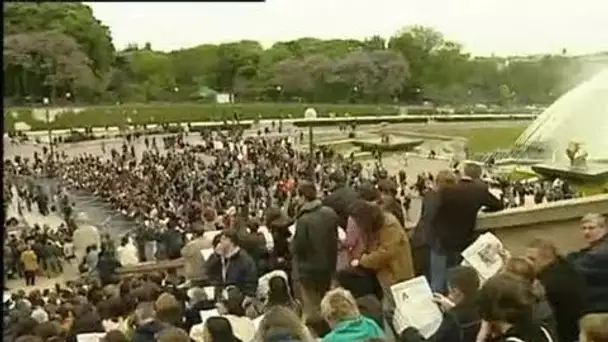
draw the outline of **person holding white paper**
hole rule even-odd
[[[481,324],[481,320],[479,314],[479,309],[476,302],[479,285],[479,279],[475,270],[470,267],[458,266],[448,271],[448,297],[439,294],[435,294],[433,300],[440,308],[443,313],[443,317],[439,329],[426,339],[417,328],[412,326],[407,326],[407,319],[400,322],[396,319],[394,323],[396,329],[399,335],[397,341],[400,342],[420,342],[424,341],[445,342],[465,342],[474,341]]]

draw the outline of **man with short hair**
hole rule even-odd
[[[503,209],[503,204],[490,192],[487,184],[480,180],[482,171],[480,165],[473,163],[469,163],[464,165],[464,174],[456,184],[442,188],[438,191],[439,204],[431,225],[433,238],[430,256],[431,280],[431,286],[434,291],[440,293],[445,291],[445,275],[448,268],[458,265],[462,259],[460,255],[477,237],[476,227],[478,212],[483,208],[487,211],[497,211]]]
[[[587,287],[586,295],[587,306],[584,313],[591,313],[608,312],[608,227],[605,217],[598,213],[591,213],[584,216],[582,220],[582,227],[583,237],[589,245],[580,251],[572,253],[566,258],[573,263],[576,270],[584,277]]]
[[[347,185],[347,179],[343,172],[339,171],[336,171],[329,175],[329,180],[331,192],[330,194],[322,199],[323,205],[331,208],[339,217],[339,226],[346,230],[349,213],[349,207],[359,196],[357,192],[352,187]]]
[[[581,276],[568,261],[559,255],[556,246],[549,241],[542,239],[534,239],[528,244],[526,252],[526,258],[534,266],[537,273],[537,277],[543,286],[546,292],[546,297],[552,308],[555,318],[557,326],[557,334],[561,342],[572,342],[577,340],[579,335],[578,323],[584,308],[584,297],[585,285],[584,280]]]
[[[317,197],[316,187],[312,182],[303,181],[298,188],[298,194],[304,201],[296,220],[293,242],[294,264],[295,277],[299,284],[301,299],[303,303],[303,310],[307,317],[319,310],[319,305],[324,294],[329,288],[337,265],[338,237],[337,231],[339,218],[335,211],[321,202]]]
[[[228,229],[220,234],[214,247],[214,252],[206,262],[205,266],[209,279],[212,284],[224,287],[231,285],[238,287],[247,297],[256,297],[258,280],[257,273],[257,269],[254,260],[245,250],[241,250],[237,232],[231,229]]]

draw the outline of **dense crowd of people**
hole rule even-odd
[[[13,196],[29,210],[34,202],[43,216],[58,211],[66,222],[58,228],[5,229],[5,276],[22,275],[28,285],[34,285],[38,274],[60,274],[65,263],[76,262],[83,277],[51,288],[29,291],[14,289],[4,297],[4,339],[23,342],[55,341],[211,342],[286,341],[414,341],[605,342],[608,338],[608,224],[601,214],[588,214],[582,220],[582,233],[588,247],[563,256],[549,239],[535,239],[528,244],[524,255],[501,254],[505,262],[498,273],[486,280],[472,267],[462,263],[461,252],[477,239],[475,228],[478,211],[501,211],[506,205],[490,192],[478,164],[464,164],[461,174],[446,169],[431,177],[421,175],[412,186],[422,197],[422,215],[413,230],[406,227],[408,202],[403,188],[409,188],[404,171],[392,177],[379,163],[370,175],[364,175],[363,165],[323,149],[312,155],[297,150],[287,138],[245,137],[238,131],[204,133],[197,147],[185,143],[181,135],[165,140],[165,150],[148,141],[144,151],[137,151],[131,141],[125,141],[121,151],[111,150],[103,156],[38,155],[5,162],[5,196]],[[404,322],[390,286],[424,275],[435,294],[434,301],[444,314],[440,324],[429,335],[413,322]],[[67,192],[73,189],[88,190],[134,221],[137,228],[117,237],[100,234],[75,211]],[[149,272],[121,273],[120,267],[162,260],[182,260],[179,269],[161,267]],[[61,180],[59,188],[46,195],[31,179],[47,174]]]

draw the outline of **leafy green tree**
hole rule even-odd
[[[40,32],[16,34],[5,37],[3,49],[4,65],[6,71],[14,71],[5,75],[5,79],[13,77],[15,82],[8,82],[16,85],[17,94],[35,95],[37,97],[44,97],[48,96],[54,101],[58,94],[73,93],[78,94],[79,90],[86,89],[92,89],[95,85],[95,79],[91,69],[91,62],[81,50],[77,42],[71,37],[57,31]]]
[[[6,2],[4,6],[4,36],[23,33],[49,31],[58,31],[75,39],[78,44],[91,61],[93,70],[98,77],[109,70],[114,58],[115,51],[109,29],[98,21],[94,16],[90,7],[78,2]]]

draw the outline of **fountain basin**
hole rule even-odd
[[[542,176],[549,178],[559,178],[569,180],[589,182],[602,182],[608,180],[608,165],[592,163],[594,164],[589,164],[584,168],[574,168],[568,165],[559,165],[536,164],[531,167],[533,171]]]

